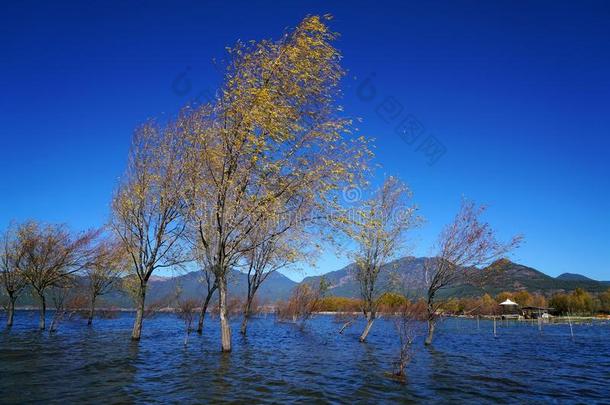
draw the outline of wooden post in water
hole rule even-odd
[[[493,320],[493,329],[494,337],[497,337],[496,328],[496,318],[494,315]]]
[[[571,337],[574,342],[573,326],[572,328],[571,318],[568,312],[568,322],[570,327]]]

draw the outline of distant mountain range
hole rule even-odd
[[[172,277],[165,277],[153,276],[149,279],[147,297],[147,304],[173,305],[178,293],[182,299],[202,299],[205,288],[199,270]],[[280,273],[276,272],[268,276],[257,292],[257,300],[262,303],[286,299],[290,294],[293,288],[298,284]],[[134,306],[128,294],[120,291],[114,291],[99,298],[98,307],[111,307],[130,308]],[[229,276],[229,290],[231,297],[243,297],[247,295],[247,275],[234,269]],[[26,292],[18,301],[18,307],[37,305],[37,298]],[[85,286],[85,280],[77,276],[77,285]],[[52,307],[52,302],[48,302],[47,306]]]
[[[476,283],[469,283],[463,278],[452,287],[444,291],[442,295],[462,297],[467,296],[477,296],[487,293],[494,295],[504,291],[513,291],[524,290],[546,294],[582,288],[591,292],[601,292],[610,288],[610,282],[597,281],[578,274],[566,273],[554,278],[535,269],[503,259],[483,270],[485,276]],[[200,282],[200,272],[191,272],[173,277],[151,277],[147,299],[148,303],[170,303],[179,289],[182,298],[202,299],[204,287]],[[423,265],[427,258],[406,257],[387,263],[378,281],[380,286],[396,285],[390,281],[399,279],[401,285],[409,286],[409,291],[400,291],[412,295],[418,295],[425,291],[426,283]],[[328,295],[359,298],[359,286],[353,275],[354,263],[340,269],[323,275],[330,284]],[[258,300],[263,303],[286,299],[298,284],[280,273],[275,272],[264,282],[257,293]],[[244,273],[234,270],[231,274],[229,280],[230,297],[245,297],[247,290],[247,279]],[[100,299],[100,306],[111,306],[127,308],[132,307],[131,299],[124,293],[114,292]],[[30,295],[20,299],[19,306],[34,305],[36,301]],[[302,283],[318,285],[322,276],[305,277]],[[470,271],[481,271],[472,269],[463,269],[464,274]]]
[[[485,293],[494,295],[504,291],[515,291],[524,290],[546,294],[551,294],[555,292],[571,291],[577,288],[582,288],[592,292],[601,292],[610,288],[610,282],[604,282],[596,281],[578,274],[565,273],[558,277],[554,278],[532,268],[515,263],[503,258],[482,271],[473,269],[463,269],[464,274],[472,270],[485,275],[478,278],[477,283],[470,283],[461,278],[454,286],[443,291],[441,295],[458,297],[469,296],[478,296]],[[378,281],[382,285],[391,285],[389,278],[398,278],[401,285],[409,286],[409,290],[403,291],[411,295],[421,294],[426,288],[426,282],[423,265],[427,258],[404,257],[387,264]],[[340,270],[331,272],[324,275],[331,285],[329,294],[338,296],[359,297],[359,286],[353,275],[354,263]],[[303,282],[311,284],[318,284],[321,276],[304,278]]]

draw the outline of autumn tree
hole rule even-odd
[[[90,231],[74,235],[64,225],[42,224],[34,221],[30,221],[18,226],[17,231],[17,243],[21,251],[15,263],[16,269],[21,273],[40,300],[40,318],[39,325],[40,329],[45,329],[46,300],[45,293],[48,288],[55,286],[64,286],[73,274],[85,268],[90,261],[92,240],[97,236],[98,231]]]
[[[190,225],[199,238],[198,244],[208,267],[213,272],[218,291],[222,346],[224,352],[231,351],[231,332],[227,316],[227,279],[230,269],[243,264],[246,256],[253,248],[251,235],[263,221],[271,218],[293,218],[257,243],[264,243],[296,226],[307,226],[313,231],[318,231],[326,211],[337,204],[339,191],[345,185],[357,181],[370,154],[364,139],[351,136],[351,121],[340,116],[340,107],[333,102],[339,93],[338,84],[344,73],[339,64],[340,54],[332,44],[337,35],[330,31],[319,16],[308,17],[278,41],[264,40],[259,42],[239,43],[230,50],[224,82],[211,103],[184,111],[180,117],[180,126],[188,133],[189,155],[185,162],[188,174],[184,193]]]
[[[500,312],[500,308],[498,303],[486,292],[478,301],[478,313],[486,315],[496,315]]]
[[[20,270],[17,265],[21,260],[20,256],[23,252],[18,241],[14,226],[10,225],[3,234],[0,241],[0,273],[2,285],[8,297],[7,310],[7,326],[12,327],[14,319],[15,304],[27,285],[27,281]]]
[[[424,272],[427,285],[427,312],[428,334],[424,344],[431,345],[433,338],[436,324],[439,314],[440,304],[437,298],[438,291],[453,285],[460,279],[466,280],[470,277],[480,278],[482,273],[475,268],[487,265],[519,245],[521,237],[515,237],[506,243],[498,242],[494,231],[489,224],[481,220],[486,207],[478,206],[471,202],[464,200],[457,215],[451,223],[444,228],[437,243],[437,255],[424,262]]]
[[[607,314],[610,313],[610,289],[609,289],[599,295],[600,305],[601,312],[602,311]]]
[[[128,270],[135,282],[135,292],[136,316],[131,336],[133,340],[140,340],[148,281],[157,269],[177,266],[188,260],[180,245],[185,226],[182,216],[182,202],[180,195],[184,174],[182,169],[184,152],[183,134],[178,124],[171,122],[163,127],[149,121],[135,131],[125,175],[121,180],[112,202],[112,216],[110,225],[119,240],[129,259],[130,264]]]
[[[364,343],[375,320],[380,297],[386,292],[389,286],[383,285],[379,282],[380,276],[389,260],[404,251],[405,238],[407,231],[417,225],[416,209],[410,202],[411,193],[407,187],[395,177],[388,177],[372,198],[362,203],[349,218],[342,220],[342,227],[350,238],[355,241],[357,246],[353,255],[355,263],[354,275],[359,284],[363,306],[362,310],[367,320],[367,324],[359,340]]]
[[[595,302],[591,294],[580,288],[578,288],[570,293],[558,293],[552,296],[549,301],[549,305],[559,314],[566,315],[574,314],[583,315],[589,315],[594,312],[595,312],[596,308]]]
[[[90,263],[84,270],[84,275],[86,279],[89,299],[89,304],[88,325],[92,325],[97,299],[113,290],[121,280],[125,270],[130,264],[125,250],[120,242],[109,237],[104,237],[97,242],[93,249]]]

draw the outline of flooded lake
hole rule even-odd
[[[424,347],[421,335],[415,342],[413,362],[408,366],[408,380],[403,384],[385,377],[397,355],[396,338],[392,321],[382,319],[375,324],[366,344],[357,342],[364,323],[357,323],[340,336],[337,332],[340,326],[332,316],[317,316],[302,330],[292,324],[278,323],[272,317],[252,319],[248,337],[244,338],[237,333],[239,318],[233,321],[233,353],[221,355],[217,321],[208,319],[202,336],[191,334],[188,346],[184,346],[183,323],[173,315],[165,314],[145,320],[142,342],[134,343],[129,340],[133,314],[125,313],[114,319],[96,319],[93,328],[88,328],[84,319],[75,319],[62,323],[55,334],[37,332],[37,312],[18,311],[13,329],[0,331],[0,403],[67,401],[117,403],[184,403],[207,402],[259,403],[264,402],[379,403],[498,402],[502,403],[545,402],[565,403],[578,402],[609,402],[610,374],[610,323],[601,322],[591,325],[574,325],[574,342],[568,325],[544,325],[542,332],[529,323],[498,324],[497,337],[493,336],[492,322],[455,319],[445,320],[439,327],[433,349]]]

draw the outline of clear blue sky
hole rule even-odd
[[[31,218],[67,223],[76,229],[98,226],[107,219],[110,198],[117,178],[123,171],[133,127],[149,117],[175,114],[182,104],[217,85],[219,74],[209,61],[224,57],[224,47],[238,40],[278,37],[287,26],[295,26],[306,14],[333,13],[332,27],[342,35],[337,44],[344,54],[344,67],[349,70],[343,103],[348,114],[363,117],[362,132],[377,138],[377,160],[384,166],[380,173],[398,175],[410,184],[427,224],[413,236],[416,255],[428,254],[433,237],[455,212],[462,195],[490,205],[489,219],[504,236],[523,232],[527,241],[513,259],[553,275],[571,271],[610,281],[610,75],[610,3],[603,1],[534,1],[527,2],[449,1],[425,2],[291,2],[287,6],[275,1],[205,2],[106,1],[102,2],[4,2],[0,12],[0,228],[12,220]],[[396,125],[405,117],[413,117],[425,131],[411,146],[395,132]],[[447,151],[433,166],[418,145],[431,134]],[[334,270],[347,260],[325,255],[313,273]],[[360,86],[367,77],[375,88],[373,100]]]

